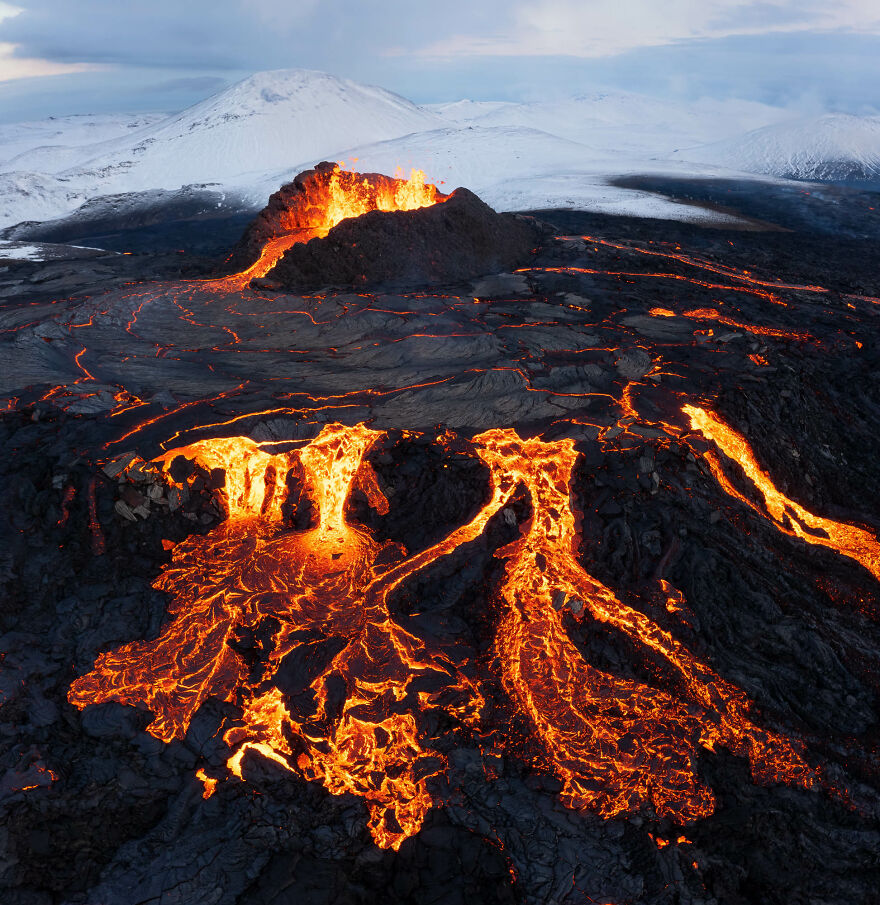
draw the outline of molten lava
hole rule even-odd
[[[874,535],[860,527],[816,516],[778,490],[768,474],[760,467],[747,440],[713,413],[692,405],[684,405],[683,412],[689,417],[691,429],[699,432],[710,441],[728,458],[736,462],[763,498],[766,512],[736,488],[724,472],[719,458],[711,451],[701,453],[719,484],[729,495],[743,502],[759,514],[772,520],[780,531],[802,539],[811,544],[825,546],[858,562],[880,581],[880,543]]]
[[[326,425],[313,442],[290,452],[268,453],[246,437],[206,440],[166,453],[156,462],[167,471],[180,454],[226,478],[221,495],[228,517],[212,534],[192,536],[174,546],[172,562],[154,584],[169,595],[169,620],[155,641],[136,641],[99,656],[92,671],[73,682],[68,699],[78,707],[111,700],[153,711],[149,732],[166,741],[184,736],[197,709],[209,696],[238,706],[241,715],[224,726],[230,773],[245,779],[250,758],[259,755],[322,785],[333,794],[354,793],[366,802],[370,832],[378,845],[395,849],[420,828],[433,802],[428,779],[444,769],[444,759],[431,745],[425,714],[440,709],[459,731],[480,727],[484,701],[472,664],[458,663],[397,623],[388,602],[393,592],[414,575],[477,538],[521,488],[531,499],[532,515],[518,539],[495,552],[505,565],[493,598],[499,614],[494,648],[502,682],[512,705],[526,715],[570,806],[589,806],[606,817],[644,810],[684,823],[712,813],[715,797],[697,774],[698,751],[721,745],[750,761],[755,781],[814,786],[819,772],[804,761],[801,745],[755,725],[747,696],[692,655],[675,637],[591,576],[579,562],[577,520],[570,489],[578,454],[572,441],[523,440],[514,430],[491,430],[473,439],[473,451],[489,469],[490,497],[472,519],[426,550],[410,556],[398,544],[384,543],[346,517],[350,494],[357,487],[379,513],[389,508],[366,456],[382,434],[365,426]],[[588,617],[625,634],[646,656],[665,664],[664,689],[604,672],[586,662],[568,632]],[[284,528],[284,506],[308,499],[317,513],[306,531]],[[662,582],[671,614],[682,608],[682,595]],[[247,636],[261,640],[246,657],[239,642]],[[207,798],[217,782],[200,771]]]
[[[666,631],[638,611],[622,603],[613,592],[587,573],[577,561],[578,535],[570,495],[572,472],[578,455],[571,439],[552,443],[520,439],[514,431],[493,430],[476,438],[479,452],[498,482],[523,482],[530,493],[534,516],[521,538],[495,554],[508,561],[497,595],[504,608],[495,643],[506,689],[531,718],[563,785],[563,799],[572,806],[590,806],[606,817],[635,812],[649,803],[657,815],[685,822],[713,813],[714,797],[699,779],[696,767],[697,748],[719,744],[750,760],[756,781],[787,782],[809,787],[817,776],[802,758],[797,746],[757,726],[749,718],[750,704],[745,694],[695,658]],[[577,620],[589,616],[622,632],[638,644],[663,657],[680,684],[682,700],[644,684],[605,673],[585,662],[565,629],[562,600]]]
[[[344,170],[338,164],[331,174],[327,188],[326,200],[322,199],[314,208],[315,225],[328,230],[345,219],[360,216],[370,211],[409,211],[433,205],[447,198],[432,185],[427,182],[424,171],[412,169],[409,179],[404,179],[402,170],[398,167],[393,180],[383,181],[370,180],[357,173]],[[291,222],[291,228],[296,228],[296,222]]]

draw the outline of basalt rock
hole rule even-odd
[[[267,276],[289,289],[312,290],[327,286],[364,287],[379,285],[415,285],[450,283],[500,271],[507,271],[526,264],[544,235],[542,226],[534,219],[513,214],[499,214],[467,189],[459,188],[445,202],[411,211],[373,211],[341,222],[324,238],[292,246]]]

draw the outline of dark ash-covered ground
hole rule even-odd
[[[566,212],[540,212],[563,236],[593,236],[547,246],[532,271],[419,293],[319,293],[309,296],[227,290],[201,281],[212,262],[183,256],[116,256],[55,263],[9,262],[0,303],[0,363],[10,410],[0,420],[0,511],[2,538],[0,630],[0,897],[5,905],[165,903],[251,905],[406,903],[691,903],[703,905],[875,905],[880,901],[878,739],[880,655],[880,584],[854,560],[789,537],[724,493],[688,445],[657,425],[678,419],[682,401],[705,403],[746,436],[779,488],[812,512],[880,530],[880,302],[880,216],[866,211],[878,196],[854,191],[790,200],[761,188],[729,205],[785,230],[730,230]],[[333,421],[370,421],[390,436],[370,455],[392,506],[380,517],[356,498],[352,514],[385,538],[419,551],[471,517],[486,494],[486,472],[471,455],[446,451],[433,439],[447,427],[463,438],[502,425],[550,439],[573,436],[582,452],[572,493],[582,515],[580,559],[588,571],[653,618],[755,701],[763,724],[800,740],[850,802],[821,791],[753,784],[747,762],[721,749],[700,759],[699,770],[718,798],[714,815],[682,829],[648,814],[610,820],[563,807],[525,722],[506,702],[492,662],[494,551],[514,538],[531,511],[526,496],[515,504],[517,525],[499,521],[468,549],[436,565],[393,598],[394,618],[421,637],[442,638],[480,665],[491,707],[482,729],[463,736],[436,729],[436,747],[449,761],[424,828],[396,853],[377,849],[366,830],[366,807],[355,796],[336,797],[267,761],[204,800],[196,769],[218,769],[229,755],[217,730],[232,705],[205,704],[184,740],[165,745],[144,731],[150,715],[115,703],[77,710],[66,701],[68,688],[102,650],[159,633],[166,602],[150,585],[171,556],[161,543],[212,530],[220,518],[209,474],[188,500],[177,500],[148,476],[101,466],[133,452],[144,458],[202,436],[246,434],[260,440],[305,440]],[[664,679],[626,639],[594,623],[570,623],[571,638],[588,661],[608,673],[663,685]],[[655,602],[660,578],[684,592],[688,616],[674,618]],[[827,288],[771,290],[710,268],[750,270],[750,278]],[[259,656],[259,638],[241,637],[241,655]],[[726,186],[692,186],[719,203]],[[712,309],[730,322],[692,313]]]

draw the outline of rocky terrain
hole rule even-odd
[[[556,231],[522,271],[489,273],[414,290],[254,290],[210,273],[212,262],[187,255],[107,255],[53,262],[6,261],[0,307],[2,577],[0,620],[0,891],[8,905],[400,903],[693,903],[697,905],[877,905],[880,792],[877,760],[880,586],[877,444],[880,433],[880,276],[874,263],[880,227],[866,212],[877,196],[853,191],[836,197],[729,204],[752,228],[723,229],[559,211],[538,212]],[[597,598],[553,598],[574,675],[606,683],[608,700],[591,713],[600,728],[635,707],[634,727],[597,752],[592,807],[571,802],[570,772],[508,674],[500,628],[515,608],[502,593],[513,550],[542,514],[539,482],[524,469],[484,526],[387,592],[387,625],[412,637],[481,693],[479,713],[465,713],[454,695],[414,711],[430,804],[419,827],[395,849],[375,844],[368,794],[334,794],[292,755],[281,762],[248,750],[241,780],[230,772],[227,730],[240,724],[249,702],[241,691],[258,673],[294,707],[340,648],[327,625],[305,632],[274,677],[269,670],[282,616],[240,622],[221,648],[250,678],[236,691],[207,697],[182,733],[168,741],[147,730],[158,713],[112,700],[75,707],[70,686],[95,668],[96,658],[135,641],[155,646],[180,616],[168,613],[174,595],[153,585],[185,565],[181,552],[220,542],[230,529],[231,472],[176,457],[166,470],[148,465],[156,456],[205,439],[242,436],[299,458],[321,432],[363,423],[378,434],[363,456],[376,485],[356,485],[344,515],[392,556],[378,571],[416,558],[473,521],[499,492],[484,434],[500,427],[576,455],[569,487],[550,469],[577,518],[574,558]],[[730,722],[732,688],[748,713],[744,738],[774,746],[802,771],[771,775],[727,733],[704,743],[662,723],[658,707],[708,728]],[[689,792],[661,805],[664,767],[643,744],[656,737],[689,750],[688,769],[714,802],[699,816],[674,816]],[[786,504],[777,517],[744,458],[697,428],[686,406],[713,413],[748,445]],[[268,545],[304,535],[317,521],[307,481],[292,477],[276,524],[261,527]],[[612,615],[596,618],[603,588],[634,624],[652,624],[701,667],[697,680],[673,666],[667,640],[652,646]],[[602,794],[621,781],[626,764],[636,790],[614,814]],[[859,526],[859,548],[834,546],[833,525]],[[694,695],[703,680],[719,692],[711,701]],[[371,777],[378,787],[405,768]]]

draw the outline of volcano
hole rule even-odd
[[[337,164],[325,162],[301,174],[277,192],[245,232],[229,263],[264,281],[262,287],[307,291],[329,286],[359,288],[390,284],[411,286],[455,282],[524,265],[546,232],[533,218],[510,214],[498,214],[465,188],[446,195],[424,181],[424,173],[414,170],[409,180],[345,171]]]
[[[0,792],[3,902],[114,905],[175,898],[196,905],[527,903],[546,905],[872,903],[876,897],[880,794],[876,745],[880,659],[880,480],[877,466],[880,285],[864,240],[826,232],[865,206],[860,192],[797,199],[823,223],[821,235],[752,220],[747,230],[616,219],[567,210],[498,215],[465,188],[443,194],[416,170],[408,178],[359,173],[325,162],[276,192],[225,262],[173,275],[165,259],[96,255],[69,263],[9,262],[0,347],[7,394],[0,423],[3,554]],[[757,187],[765,218],[771,191]]]

